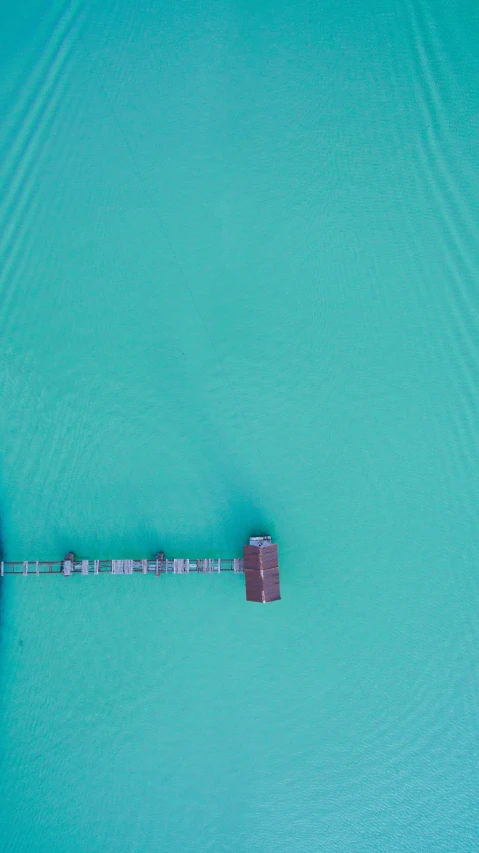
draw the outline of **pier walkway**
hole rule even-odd
[[[84,575],[105,573],[116,574],[153,574],[158,576],[162,574],[181,574],[194,572],[201,573],[217,573],[227,571],[238,573],[243,573],[244,560],[240,558],[226,559],[197,559],[193,560],[181,558],[169,559],[152,559],[80,560],[76,559],[70,560],[66,559],[58,561],[19,561],[15,562],[7,561],[0,562],[0,576],[15,574],[19,575],[62,574],[67,577],[75,574]]]

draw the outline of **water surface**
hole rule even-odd
[[[320,853],[475,853],[478,848],[478,434],[478,205],[479,26],[469,4],[427,0],[390,3],[232,3],[60,2],[4,0],[1,33],[1,311],[0,508],[4,554],[10,559],[57,559],[69,548],[88,558],[145,556],[161,547],[173,555],[235,556],[249,532],[268,529],[280,544],[283,601],[268,608],[246,605],[241,577],[10,578],[2,582],[0,653],[0,840],[4,853],[204,853]]]

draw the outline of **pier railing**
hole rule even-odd
[[[155,559],[91,560],[29,561],[1,561],[0,566],[0,576],[9,575],[28,575],[61,574],[68,576],[75,574],[85,575],[105,573],[116,574],[153,574],[158,576],[162,574],[208,573],[228,571],[238,573],[243,573],[243,559],[238,558],[228,559],[190,559],[177,558],[173,559]]]

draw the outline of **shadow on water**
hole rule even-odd
[[[175,403],[175,408],[182,420],[188,421],[192,409],[201,414],[202,429],[190,431],[188,441],[193,454],[209,472],[213,472],[221,507],[220,511],[221,517],[216,520],[215,527],[222,530],[225,538],[234,540],[240,549],[249,536],[262,533],[273,533],[270,520],[260,498],[257,482],[252,479],[251,473],[243,468],[234,447],[221,430],[220,421],[213,416],[188,376],[186,368],[179,359],[173,368],[170,363],[170,368],[175,374],[175,382],[173,387],[187,389],[187,394],[178,394]],[[182,541],[182,537],[174,537],[179,546],[198,553],[198,548],[209,549],[203,532],[194,531],[194,542],[189,537]],[[237,402],[230,399],[230,411],[241,422],[244,418]],[[253,459],[255,454],[254,448],[251,448]],[[261,471],[260,481],[265,472]],[[213,546],[214,552],[219,549]],[[255,441],[252,434],[251,441]]]
[[[214,476],[218,498],[218,516],[214,520],[214,530],[220,533],[220,541],[232,541],[234,544],[225,550],[218,541],[211,541],[208,530],[188,529],[183,531],[175,526],[174,530],[162,529],[161,523],[152,528],[151,524],[137,523],[138,538],[145,543],[152,553],[159,547],[171,555],[175,553],[193,556],[230,556],[231,548],[240,555],[243,545],[253,535],[264,533],[274,534],[272,522],[268,517],[255,486],[246,472],[242,471],[234,456],[234,451],[229,449],[214,424],[205,420],[205,430],[208,436],[207,448],[194,435],[188,438],[190,448],[200,457],[202,466],[214,472]]]
[[[170,420],[176,419],[176,423],[183,435],[192,459],[196,459],[209,480],[213,480],[218,514],[214,521],[214,527],[223,542],[228,541],[235,543],[232,547],[240,553],[243,545],[251,535],[265,533],[274,534],[273,525],[260,494],[258,483],[264,480],[264,471],[258,472],[258,482],[251,472],[251,459],[255,458],[256,450],[251,447],[250,465],[247,471],[236,450],[231,435],[226,436],[221,427],[222,420],[215,417],[190,375],[187,364],[181,357],[168,362],[170,389],[168,408]],[[192,556],[228,556],[219,543],[212,542],[206,530],[161,530],[160,526],[154,531],[149,524],[142,526],[140,521],[137,527],[140,539],[151,546],[157,543],[169,553],[182,553]],[[216,401],[216,407],[229,409],[229,415],[237,418],[243,437],[245,428],[244,417],[237,403],[226,390],[224,403]],[[191,419],[191,410],[198,414],[197,429],[185,431],[181,427]],[[250,440],[254,443],[254,431],[250,431]],[[262,462],[258,455],[258,466]]]

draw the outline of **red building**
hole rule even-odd
[[[250,537],[249,544],[244,546],[244,571],[246,591],[246,600],[264,603],[280,600],[279,570],[277,545],[272,544],[270,536]]]

